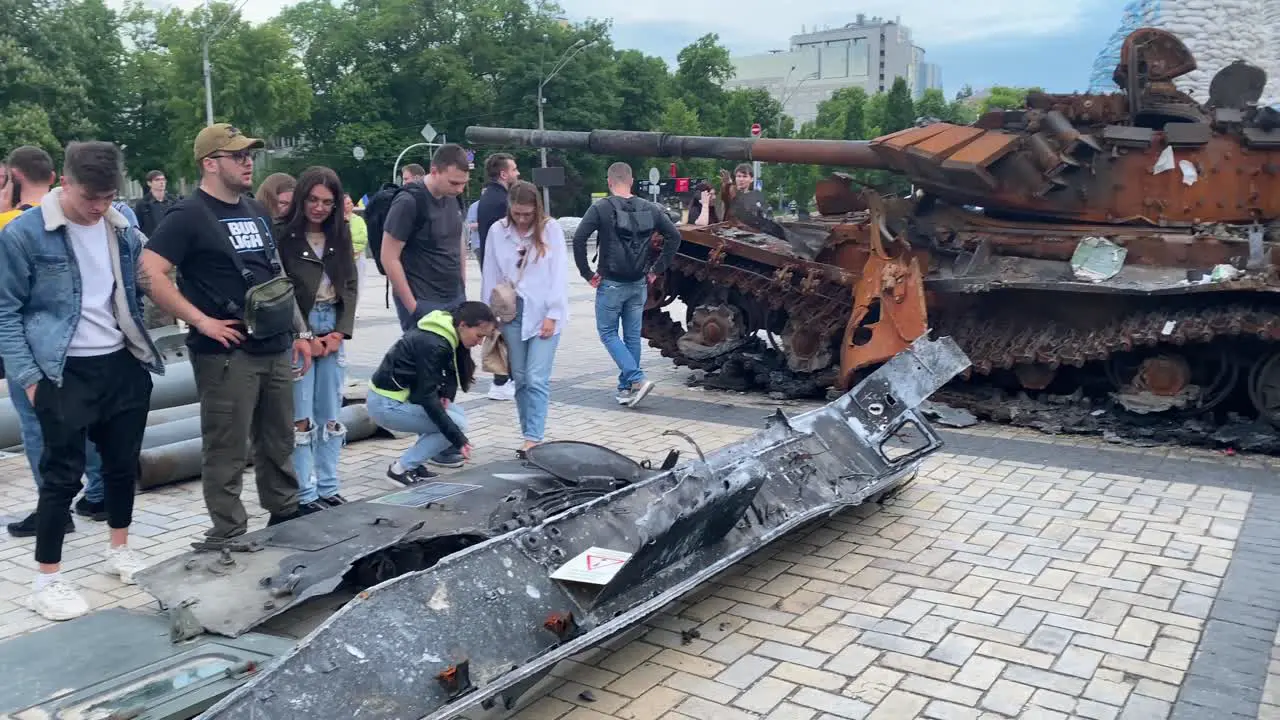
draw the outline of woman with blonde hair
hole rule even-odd
[[[271,214],[274,221],[279,221],[283,219],[289,214],[296,185],[295,179],[290,175],[283,173],[274,173],[266,178],[259,187],[254,197]]]
[[[560,224],[545,214],[540,193],[532,183],[518,181],[509,188],[507,215],[492,226],[487,237],[482,275],[482,297],[498,311],[506,304],[505,299],[514,299],[513,317],[499,317],[501,333],[508,347],[511,375],[515,384],[515,396],[524,442],[521,453],[543,441],[549,396],[549,384],[559,339],[568,315],[568,269],[566,241]]]

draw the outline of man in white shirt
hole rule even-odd
[[[86,439],[94,443],[101,457],[109,540],[105,569],[128,585],[144,564],[127,546],[139,466],[139,456],[152,390],[151,373],[163,373],[161,356],[145,329],[137,270],[142,249],[142,233],[112,206],[122,182],[122,154],[117,146],[103,142],[72,143],[66,150],[62,186],[45,195],[37,206],[10,222],[0,238],[0,350],[8,376],[23,389],[39,421],[44,444],[39,467],[42,480],[36,514],[35,560],[40,570],[32,587],[31,608],[49,620],[67,620],[87,613],[87,603],[60,571],[67,513],[80,487],[86,463]]]

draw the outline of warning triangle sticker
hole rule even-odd
[[[604,567],[623,564],[625,561],[624,559],[596,556],[588,554],[586,557],[586,565],[589,572]]]

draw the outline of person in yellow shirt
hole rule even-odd
[[[358,276],[361,285],[363,285],[365,270],[366,250],[368,243],[368,229],[363,217],[355,212],[355,206],[350,194],[345,194],[344,199],[344,206],[345,218],[350,229]]]
[[[51,157],[44,151],[33,146],[24,146],[12,150],[6,162],[7,170],[4,184],[0,186],[0,194],[4,194],[6,211],[0,214],[0,229],[31,207],[38,205],[41,199],[51,190],[56,178]]]

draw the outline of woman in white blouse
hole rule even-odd
[[[539,191],[530,182],[518,181],[509,188],[507,216],[495,222],[488,233],[482,277],[482,298],[489,299],[500,284],[509,283],[515,288],[516,314],[512,320],[499,327],[509,349],[510,373],[516,388],[516,401],[524,442],[522,452],[543,441],[549,397],[549,385],[557,346],[568,315],[568,262],[565,236],[558,222],[546,216]]]

